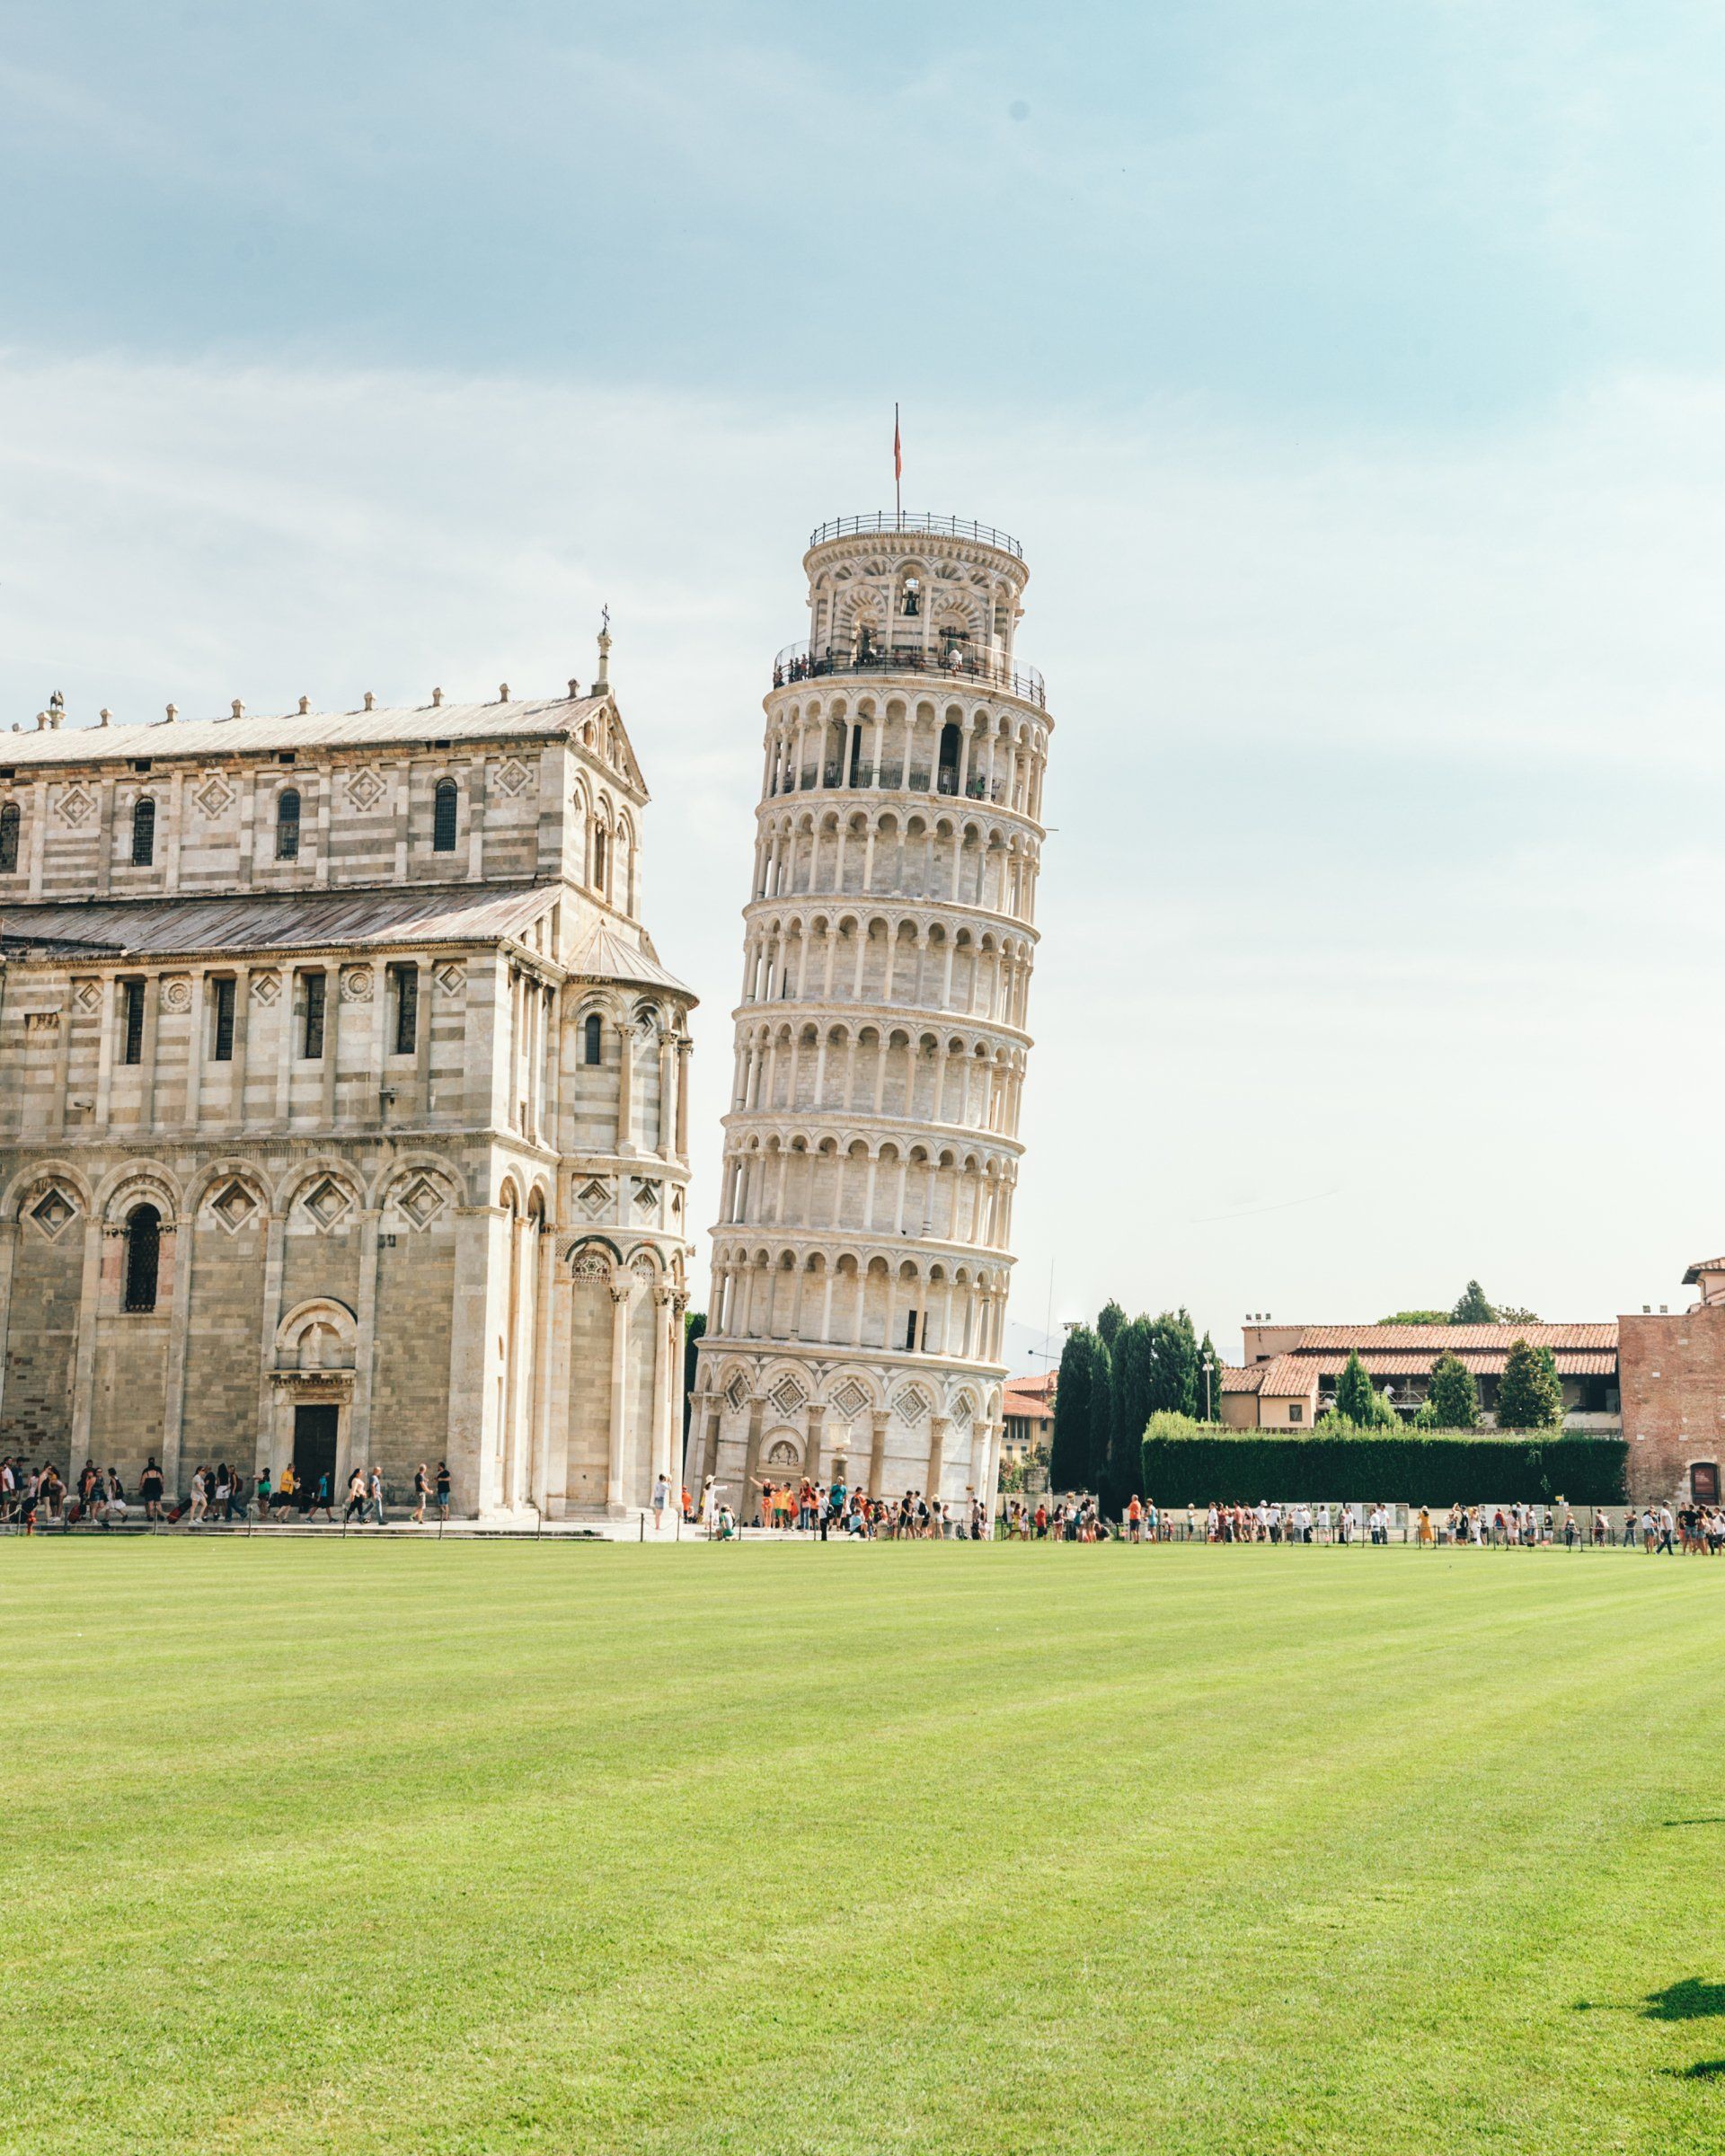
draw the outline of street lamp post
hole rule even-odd
[[[1205,1375],[1206,1422],[1211,1419],[1211,1375],[1214,1366],[1214,1357],[1207,1353],[1202,1358],[1202,1365]]]

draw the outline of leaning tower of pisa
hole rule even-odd
[[[1000,531],[951,518],[906,515],[839,519],[815,532],[806,554],[809,638],[780,652],[773,670],[729,1114],[707,1331],[700,1350],[686,1467],[692,1489],[712,1471],[744,1519],[753,1518],[762,1480],[843,1479],[889,1498],[916,1489],[960,1504],[973,1492],[992,1503],[997,1478],[1013,1198],[1016,1183],[1048,718],[1042,678],[1013,651],[1027,570],[1018,542]]]

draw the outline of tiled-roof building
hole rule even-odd
[[[590,695],[394,708],[264,717],[63,729],[55,710],[33,731],[0,737],[0,1453],[119,1468],[130,1489],[152,1454],[179,1491],[200,1461],[321,1477],[376,1463],[399,1495],[420,1461],[448,1460],[458,1513],[553,1516],[641,1505],[659,1468],[675,1473],[686,1240],[687,991],[660,963],[640,918],[643,780],[604,674]]]
[[[1306,1427],[1333,1403],[1336,1378],[1356,1353],[1377,1386],[1405,1418],[1412,1416],[1425,1401],[1432,1367],[1442,1354],[1453,1354],[1473,1373],[1486,1421],[1495,1415],[1497,1388],[1509,1348],[1517,1338],[1552,1350],[1563,1389],[1566,1427],[1614,1436],[1621,1426],[1617,1377],[1617,1323],[1555,1324],[1301,1326],[1248,1323],[1244,1365],[1222,1374],[1222,1420],[1235,1427]]]

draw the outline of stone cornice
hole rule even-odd
[[[907,807],[935,809],[948,815],[963,810],[979,817],[1002,818],[1035,835],[1039,841],[1047,838],[1047,828],[1024,811],[999,803],[902,786],[895,788],[854,787],[810,788],[765,794],[756,805],[757,823],[770,813],[790,808],[809,808],[817,802],[839,813],[875,801],[898,810]]]
[[[960,1144],[998,1153],[1015,1162],[1023,1157],[1026,1148],[1016,1137],[965,1126],[929,1122],[926,1118],[896,1117],[870,1110],[834,1111],[823,1108],[800,1111],[789,1109],[731,1109],[720,1118],[727,1137],[725,1158],[735,1157],[730,1140],[731,1133],[755,1129],[777,1131],[817,1131],[837,1139],[846,1133],[880,1132],[882,1138],[910,1144],[924,1142],[937,1145]]]
[[[971,1016],[956,1011],[897,1004],[859,1003],[782,998],[738,1004],[730,1013],[734,1027],[747,1019],[772,1022],[775,1013],[787,1021],[820,1016],[862,1024],[913,1026],[938,1031],[943,1028],[1000,1037],[1003,1045],[1028,1049],[1034,1045],[1031,1035],[1001,1021]]]
[[[1014,916],[960,901],[948,901],[927,897],[901,897],[898,895],[833,893],[811,891],[748,900],[743,910],[745,922],[751,925],[767,909],[807,909],[853,912],[864,915],[875,910],[926,917],[929,926],[956,921],[960,926],[979,921],[1039,945],[1039,931]]]
[[[939,1238],[911,1235],[884,1236],[879,1232],[818,1231],[806,1227],[720,1223],[711,1228],[716,1263],[719,1241],[797,1250],[834,1259],[848,1252],[863,1253],[870,1261],[877,1256],[884,1261],[910,1258],[1006,1273],[1016,1264],[1011,1251],[993,1246],[960,1244]]]

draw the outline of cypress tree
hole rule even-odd
[[[1368,1374],[1356,1352],[1350,1352],[1346,1365],[1338,1377],[1335,1398],[1335,1412],[1341,1419],[1362,1428],[1371,1427],[1376,1419],[1374,1389]]]
[[[1120,1513],[1141,1480],[1143,1433],[1154,1402],[1157,1324],[1141,1314],[1118,1332],[1111,1361],[1112,1414],[1109,1454],[1098,1491],[1106,1512]]]
[[[1061,1356],[1055,1402],[1055,1416],[1048,1471],[1050,1486],[1056,1491],[1084,1487],[1088,1473],[1095,1369],[1101,1344],[1088,1327],[1080,1325],[1068,1333]]]
[[[1099,1335],[1096,1347],[1095,1378],[1092,1399],[1085,1472],[1081,1487],[1092,1493],[1100,1490],[1106,1474],[1109,1453],[1112,1438],[1115,1357]]]
[[[1473,1430],[1478,1424],[1478,1390],[1472,1373],[1457,1356],[1446,1351],[1433,1365],[1428,1396],[1431,1427],[1446,1430]]]
[[[1561,1427],[1562,1418],[1561,1387],[1550,1349],[1534,1349],[1525,1339],[1517,1339],[1509,1348],[1499,1389],[1498,1420],[1499,1428],[1523,1430]]]
[[[1096,1330],[1105,1347],[1112,1353],[1118,1336],[1127,1324],[1127,1319],[1123,1308],[1111,1298],[1099,1315]]]
[[[1471,1279],[1450,1312],[1450,1321],[1456,1324],[1490,1324],[1497,1321],[1498,1313],[1487,1299],[1478,1279]]]
[[[707,1315],[701,1312],[686,1312],[685,1322],[685,1347],[683,1435],[686,1450],[689,1433],[697,1363],[696,1346],[707,1330]]]

